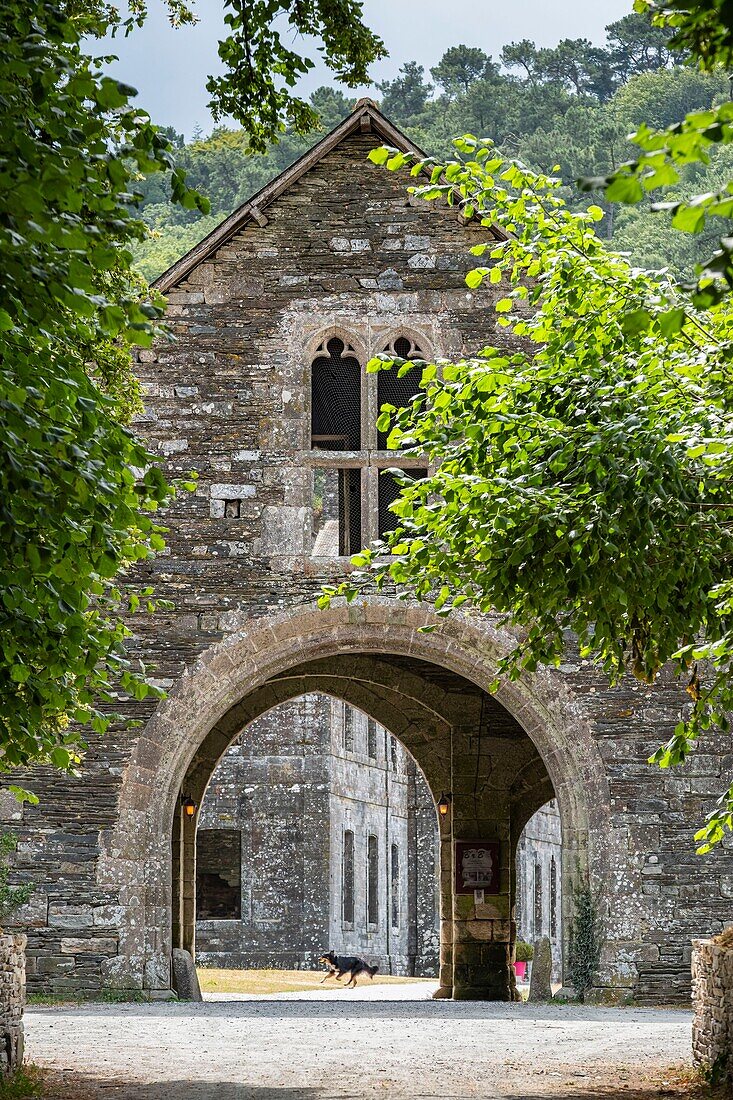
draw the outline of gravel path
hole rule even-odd
[[[296,994],[210,999],[204,1004],[97,1005],[27,1009],[26,1046],[28,1059],[58,1071],[55,1078],[66,1082],[53,1095],[68,1100],[115,1096],[116,1100],[323,1100],[381,1096],[426,1100],[450,1100],[454,1098],[670,1096],[650,1084],[665,1066],[689,1062],[690,1014],[681,1010],[605,1009],[563,1005],[537,1006],[425,1000],[426,986],[390,987],[388,1001],[383,987]]]

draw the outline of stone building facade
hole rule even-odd
[[[122,701],[140,726],[93,740],[79,780],[41,771],[24,779],[41,797],[19,820],[18,870],[40,883],[27,916],[30,985],[61,990],[111,985],[167,995],[172,947],[196,948],[196,824],[183,813],[182,797],[201,802],[218,760],[247,725],[280,703],[314,691],[329,694],[361,709],[400,739],[419,765],[435,798],[450,792],[450,811],[440,823],[441,996],[506,999],[514,995],[510,964],[516,931],[514,854],[523,827],[537,809],[556,798],[563,830],[563,880],[581,872],[601,892],[605,942],[597,995],[662,1000],[689,996],[691,940],[719,933],[732,911],[733,851],[726,847],[704,860],[695,855],[692,833],[714,802],[733,768],[729,739],[708,736],[683,768],[659,771],[647,758],[672,732],[685,698],[681,685],[665,674],[652,688],[630,681],[611,689],[600,672],[581,659],[570,640],[563,667],[540,670],[493,690],[498,662],[516,636],[491,616],[438,617],[429,606],[405,603],[384,592],[322,612],[316,605],[321,586],[347,574],[349,551],[385,528],[392,485],[379,471],[397,465],[419,471],[421,463],[385,451],[375,426],[379,404],[399,395],[390,372],[366,375],[366,360],[389,347],[433,359],[460,357],[506,339],[493,310],[502,285],[468,291],[469,247],[494,231],[463,220],[458,209],[409,198],[405,177],[377,168],[365,159],[375,146],[413,147],[371,104],[362,101],[349,118],[233,215],[160,280],[175,340],[141,352],[139,366],[147,402],[138,426],[170,475],[198,472],[196,492],[180,494],[166,515],[168,551],[140,567],[138,575],[174,608],[134,617],[131,655],[143,658],[169,693],[164,701]],[[478,839],[498,844],[499,876],[491,891],[459,892],[452,868],[456,842]],[[562,890],[566,939],[569,890]]]
[[[316,968],[324,951],[364,956],[386,973],[428,976],[437,974],[439,949],[438,902],[438,836],[435,806],[421,773],[396,739],[366,714],[334,698],[314,693],[278,706],[251,724],[226,752],[215,769],[201,808],[197,834],[197,960],[203,966]]]
[[[562,949],[563,945],[562,924],[562,834],[560,817],[555,800],[551,800],[534,814],[524,827],[517,846],[516,865],[516,896],[515,915],[518,939],[531,944],[544,936],[550,940],[553,962],[552,975],[553,981],[562,982]]]

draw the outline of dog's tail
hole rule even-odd
[[[378,965],[371,966],[367,965],[366,969],[370,972],[370,978],[374,979],[373,978],[376,973],[377,973],[379,968]]]

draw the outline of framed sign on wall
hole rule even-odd
[[[469,894],[480,890],[489,895],[497,895],[500,891],[500,845],[499,841],[461,840],[454,843],[455,892],[459,894]]]

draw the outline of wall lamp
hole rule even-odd
[[[452,796],[451,792],[441,792],[441,795],[437,805],[438,812],[441,817],[446,817],[448,814],[450,809],[450,805],[452,801]]]
[[[189,796],[187,797],[181,796],[181,805],[185,816],[191,819],[195,816],[197,808],[195,801]]]

